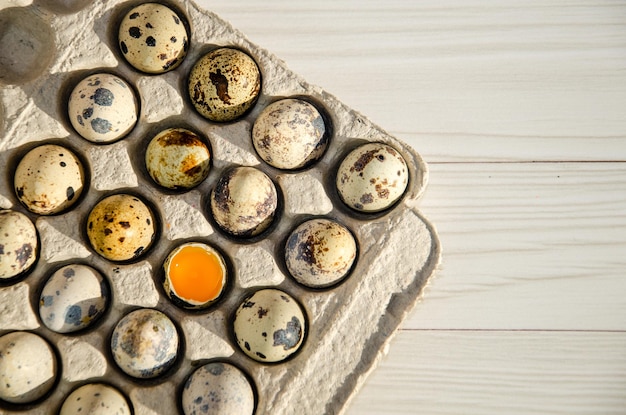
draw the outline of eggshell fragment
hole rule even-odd
[[[65,400],[61,408],[59,415],[77,415],[81,414],[90,415],[131,415],[131,410],[127,400],[122,393],[112,386],[96,383],[98,384],[86,384],[73,391]]]
[[[39,246],[36,228],[27,216],[19,212],[11,210],[0,210],[0,280],[8,279],[16,277],[30,269],[36,261],[39,250]]]

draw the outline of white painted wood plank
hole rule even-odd
[[[257,43],[273,52],[309,81],[321,86],[395,135],[411,144],[430,161],[537,160],[626,160],[626,2],[605,0],[592,2],[564,1],[497,2],[485,0],[407,1],[333,1],[299,2],[239,0],[234,1],[200,0],[202,4],[229,20]]]
[[[626,333],[534,332],[491,332],[401,331],[391,344],[391,351],[360,392],[348,411],[348,415],[377,415],[424,414],[435,415],[508,414],[595,415],[624,414],[626,409]]]

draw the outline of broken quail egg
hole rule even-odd
[[[83,191],[85,179],[83,165],[76,155],[67,148],[57,145],[48,144],[36,147],[27,153],[20,161],[16,169],[14,179],[14,187],[18,198],[25,207],[34,213],[42,215],[49,215],[63,212],[71,207],[78,199]]]
[[[29,218],[25,215],[19,212],[11,210],[0,210],[0,280],[9,279],[18,276],[31,268],[37,259],[38,251],[38,240],[36,228]]]
[[[253,359],[262,362],[276,362],[283,361],[294,353],[302,346],[307,326],[303,310],[296,300],[285,292],[275,289],[263,289],[256,292],[241,303],[236,312],[234,322],[234,332],[238,345],[244,353]]]
[[[106,384],[96,383],[84,385],[76,389],[66,398],[58,415],[75,415],[79,414],[92,415],[131,415],[131,410],[127,400],[121,392],[115,388]]]

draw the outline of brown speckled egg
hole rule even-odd
[[[6,334],[0,337],[0,399],[9,402],[19,404],[31,403],[43,397],[54,385],[57,375],[57,361],[56,356],[48,342],[38,335],[28,332],[19,331]]]
[[[82,163],[72,151],[61,146],[48,144],[37,147],[28,152],[20,161],[15,172],[14,187],[18,198],[25,207],[36,214],[45,215],[60,213],[71,207],[78,199],[83,190],[85,177]]]
[[[355,239],[351,232],[344,226],[334,221],[326,219],[313,219],[299,225],[290,235],[287,241],[285,251],[286,264],[290,274],[300,283],[309,287],[320,288],[327,287],[336,283],[345,277],[351,269],[357,254],[357,247]]]
[[[296,300],[285,292],[275,289],[264,289],[256,292],[242,303],[236,311],[234,322],[234,332],[238,345],[244,353],[253,359],[262,362],[276,362],[283,361],[297,351],[303,343],[307,325],[303,310]]]
[[[0,210],[0,280],[16,277],[30,269],[36,261],[38,253],[38,240],[36,228],[29,218],[23,214],[12,210]]]
[[[323,155],[328,143],[324,119],[317,109],[311,104],[299,99],[284,99],[271,104],[264,109],[255,121],[252,132],[252,141],[257,152],[264,161],[273,166],[280,169],[298,169],[306,166],[317,160]]]
[[[210,52],[202,57],[194,66],[190,74],[188,87],[191,100],[197,111],[203,116],[211,121],[222,122],[232,121],[243,115],[257,100],[261,87],[261,76],[258,66],[252,58],[240,50],[229,48],[220,48]]]
[[[101,200],[90,212],[87,221],[87,233],[89,241],[94,250],[103,257],[112,261],[125,261],[135,259],[150,248],[154,240],[156,231],[155,219],[152,211],[145,203],[135,196],[127,194],[116,194]]]
[[[92,415],[131,415],[131,410],[127,400],[123,394],[115,388],[106,384],[95,383],[84,385],[73,391],[65,400],[61,408],[59,415],[75,415],[79,414]]]
[[[173,69],[180,65],[187,53],[189,43],[187,30],[180,16],[175,11],[164,5],[156,3],[144,3],[130,10],[122,20],[119,27],[118,40],[121,52],[130,65],[143,72],[155,74],[164,73]]]
[[[188,130],[180,128],[170,128],[159,133],[151,140],[147,148],[145,159],[147,169],[154,182],[168,189],[188,189],[198,185],[208,176],[210,165],[210,153],[208,147],[198,135]]]
[[[340,165],[336,179],[336,185],[340,196],[344,203],[353,209],[363,212],[378,212],[388,208],[401,198],[407,187],[409,179],[409,175],[406,162],[400,153],[391,146],[381,143],[370,143],[361,146],[349,153]]]
[[[277,191],[273,182],[264,172],[252,167],[237,167],[226,172],[219,180],[211,194],[210,206],[214,219],[221,229],[234,236],[249,237],[258,235],[271,225],[278,203]]]

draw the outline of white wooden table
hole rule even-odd
[[[200,0],[203,5],[233,23],[254,42],[272,51],[311,83],[319,85],[419,151],[431,167],[431,180],[420,209],[438,226],[444,251],[443,264],[414,312],[391,344],[390,352],[351,405],[350,414],[626,414],[626,1],[601,1],[376,0],[318,0],[314,2]]]

